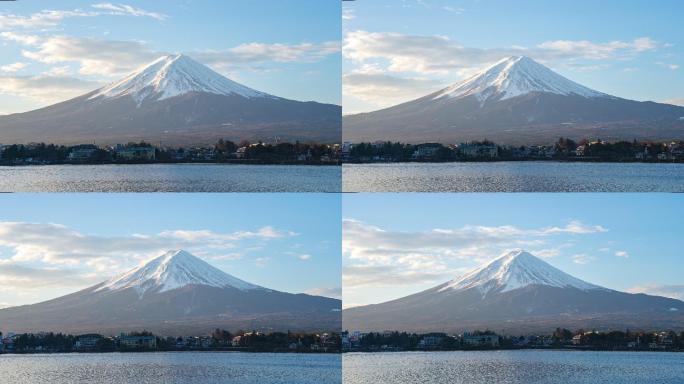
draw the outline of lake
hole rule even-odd
[[[545,161],[532,162],[404,163],[374,164],[344,164],[342,173],[343,181],[343,191],[348,192],[684,192],[684,164],[608,163],[568,163]]]
[[[225,352],[161,352],[155,353],[54,354],[16,355],[0,355],[0,371],[3,376],[0,380],[3,384],[26,383],[75,384],[85,383],[150,384],[164,383],[203,384],[225,383],[258,384],[292,383],[313,384],[341,383],[341,356],[330,354],[289,354]]]
[[[0,191],[5,192],[339,192],[341,188],[341,166],[278,165],[191,164],[155,164],[113,165],[58,165],[36,166],[0,166]]]
[[[474,384],[495,383],[518,384],[629,384],[684,383],[684,353],[626,352],[548,351],[519,351],[419,352],[382,353],[351,353],[343,355],[343,384],[412,384],[416,383],[447,384]]]

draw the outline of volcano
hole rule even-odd
[[[458,332],[489,329],[506,334],[518,334],[553,331],[558,327],[573,329],[619,330],[630,329],[684,329],[684,302],[674,299],[650,295],[625,293],[595,285],[572,276],[525,251],[518,250],[502,255],[484,266],[456,279],[419,293],[384,303],[351,308],[343,310],[343,328],[351,330],[375,331],[392,330],[423,332]]]
[[[239,329],[273,331],[299,330],[304,331],[339,331],[341,320],[341,301],[325,297],[281,292],[249,283],[222,271],[185,251],[179,250],[168,252],[135,269],[104,282],[78,292],[41,303],[8,308],[0,310],[0,329],[5,332],[38,332],[42,331],[65,332],[77,334],[92,332],[107,334],[115,334],[145,329],[161,335],[188,335],[205,333],[217,328],[235,330]]]
[[[609,141],[624,140],[663,140],[684,139],[684,107],[660,103],[634,101],[606,94],[586,87],[566,78],[528,57],[518,56],[506,58],[470,78],[418,99],[378,111],[345,116],[343,120],[343,140],[353,142],[396,141],[414,143],[436,142],[451,143],[488,139],[501,144],[522,145],[535,145],[550,144],[562,137],[578,140],[585,138],[598,138]]]
[[[255,90],[231,80],[187,56],[180,54],[163,56],[118,81],[79,97],[37,110],[0,117],[0,142],[5,144],[39,142],[62,144],[80,144],[84,143],[111,144],[143,140],[157,144],[161,142],[165,145],[209,145],[221,138],[234,141],[251,140],[313,141],[324,143],[338,143],[341,139],[341,107],[336,105],[290,100]]]

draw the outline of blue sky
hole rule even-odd
[[[7,194],[0,199],[0,282],[0,306],[32,303],[70,293],[103,281],[169,249],[183,248],[222,270],[247,281],[270,288],[294,293],[305,292],[333,297],[340,297],[341,197],[335,194],[251,194],[155,194]]]
[[[335,0],[283,0],[217,1],[205,0],[104,2],[100,0],[47,2],[22,0],[14,2],[0,2],[0,114],[25,111],[79,95],[122,77],[136,68],[165,53],[185,53],[237,81],[256,89],[291,99],[340,103],[340,46],[341,33],[340,2]]]
[[[344,108],[346,113],[374,110],[418,97],[469,76],[500,58],[516,53],[528,55],[575,81],[600,91],[622,97],[638,100],[666,101],[684,105],[684,25],[681,21],[684,3],[676,0],[662,0],[656,4],[643,1],[581,1],[429,0],[361,0],[344,4],[343,37]]]
[[[681,235],[684,230],[684,196],[675,194],[605,194],[348,194],[343,196],[343,269],[344,303],[346,307],[380,302],[414,293],[443,283],[487,262],[508,250],[523,248],[562,270],[586,281],[622,291],[643,292],[684,299],[684,284],[681,273],[682,256]]]

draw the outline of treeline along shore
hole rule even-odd
[[[433,162],[503,161],[572,161],[595,162],[680,162],[684,162],[684,142],[680,141],[659,142],[649,141],[624,141],[610,142],[601,140],[585,139],[578,141],[561,137],[557,142],[551,145],[529,146],[518,146],[502,145],[487,140],[445,145],[440,143],[409,144],[396,142],[353,143],[347,142],[343,143],[341,153],[342,161],[346,163]]]
[[[209,334],[196,336],[159,336],[147,331],[124,333],[117,336],[106,336],[99,334],[89,334],[75,335],[47,332],[0,335],[0,353],[58,353],[81,352],[143,352],[166,351],[231,351],[254,352],[328,353],[339,353],[341,349],[341,338],[339,333],[306,333],[280,332],[264,333],[256,331],[239,331],[233,333],[219,328]]]
[[[553,333],[547,334],[513,336],[509,335],[499,335],[491,330],[467,332],[458,335],[443,333],[427,333],[423,334],[393,331],[375,332],[344,331],[341,336],[342,350],[346,352],[355,352],[432,351],[487,350],[545,349],[591,350],[610,351],[659,351],[684,352],[684,332],[677,333],[672,331],[608,331],[604,332],[580,330],[573,331],[557,328]]]
[[[162,163],[224,163],[247,164],[291,164],[336,165],[340,163],[341,146],[337,144],[303,143],[266,143],[262,142],[252,143],[245,141],[238,143],[226,140],[219,140],[216,144],[204,147],[172,147],[156,146],[146,142],[134,142],[105,146],[99,146],[92,144],[84,144],[69,146],[41,143],[0,145],[0,165],[41,165],[64,164],[139,164]]]

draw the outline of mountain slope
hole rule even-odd
[[[296,141],[340,142],[341,136],[341,108],[335,105],[290,100],[263,93],[230,80],[184,55],[167,55],[156,60],[119,81],[79,97],[33,111],[0,117],[0,143],[49,142],[63,144],[89,143],[110,144],[142,140],[169,145],[202,145],[213,144],[220,138],[232,140],[272,140],[277,137],[284,141]]]
[[[81,333],[94,332],[109,334],[145,329],[164,335],[194,334],[207,332],[218,327],[231,330],[244,329],[275,330],[339,330],[341,301],[334,299],[303,294],[292,294],[268,289],[246,282],[217,269],[198,258],[184,251],[171,251],[131,271],[84,290],[45,302],[0,310],[0,331],[29,332],[47,331]]]
[[[343,313],[343,328],[353,330],[378,331],[389,330],[462,332],[468,330],[489,328],[499,332],[515,334],[530,332],[545,332],[560,327],[575,329],[582,328],[592,329],[661,328],[684,329],[684,302],[678,300],[641,294],[630,294],[608,289],[580,280],[565,273],[526,252],[517,251],[501,256],[487,265],[460,278],[416,294],[384,303],[346,309]]]
[[[511,57],[502,60],[473,77],[418,99],[378,111],[344,116],[344,140],[353,142],[383,140],[414,142],[438,142],[451,143],[463,141],[488,139],[505,144],[548,144],[562,136],[577,139],[595,137],[608,140],[657,139],[684,139],[684,107],[650,102],[641,102],[619,98],[590,89],[565,78],[527,57]]]

